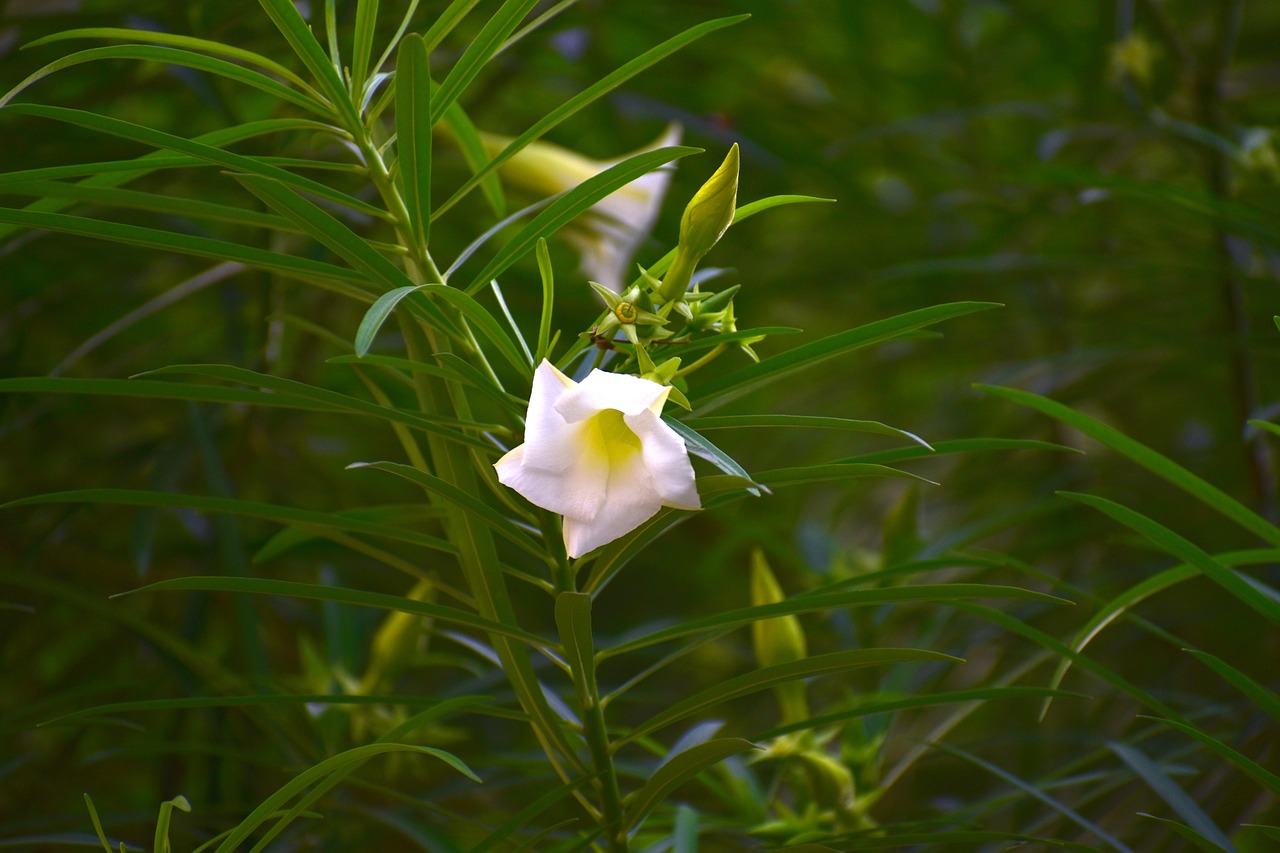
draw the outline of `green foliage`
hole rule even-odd
[[[1266,84],[1280,13],[1262,3],[991,4],[982,2],[626,4],[521,0],[127,3],[108,0],[67,16],[13,2],[0,29],[0,131],[0,253],[5,265],[0,331],[1,695],[0,846],[213,851],[319,849],[703,851],[1005,848],[1265,850],[1280,835],[1276,415],[1276,264],[1279,100]],[[562,516],[512,489],[493,463],[529,451],[543,423],[529,402],[551,363],[579,382],[594,368],[666,385],[660,429],[692,454],[701,511],[673,499],[602,546],[570,559]],[[610,253],[621,253],[630,285],[586,282]],[[527,198],[518,170],[544,170],[564,190]],[[621,154],[676,121],[688,143]],[[607,487],[624,453],[598,425]],[[653,451],[613,408],[622,435]]]

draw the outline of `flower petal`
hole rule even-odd
[[[651,409],[646,409],[633,415],[624,416],[624,421],[641,440],[644,464],[655,490],[663,504],[682,509],[694,510],[701,509],[700,497],[696,489],[694,473],[684,440]]]
[[[596,369],[573,389],[565,392],[554,404],[555,410],[569,423],[582,421],[606,409],[613,409],[629,415],[645,410],[669,393],[665,387],[654,382],[634,376],[610,373]]]
[[[625,535],[656,514],[662,505],[662,497],[655,491],[641,452],[630,455],[610,470],[607,495],[592,520],[566,514],[563,524],[563,533],[569,558],[576,558],[598,547]]]

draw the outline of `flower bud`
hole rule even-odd
[[[752,624],[753,649],[758,664],[762,667],[773,666],[807,658],[806,640],[798,618],[794,614],[757,621]],[[752,553],[751,590],[751,602],[757,606],[781,602],[786,599],[762,552],[756,548]],[[793,681],[782,684],[775,688],[784,722],[795,722],[808,718],[807,702],[803,683]]]
[[[664,302],[678,301],[687,288],[697,263],[720,239],[732,222],[735,214],[739,174],[739,146],[734,142],[721,166],[695,194],[684,211],[681,221],[679,242],[674,260],[662,282],[661,296]]]
[[[432,621],[420,615],[401,611],[394,611],[385,616],[371,642],[369,662],[360,684],[360,692],[365,694],[374,693],[390,688],[395,678],[412,660],[421,648]],[[409,592],[406,597],[416,601],[429,602],[435,599],[435,588],[428,580],[420,580]]]

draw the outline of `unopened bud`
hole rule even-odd
[[[429,628],[431,620],[420,615],[401,611],[393,611],[385,617],[372,639],[369,662],[361,682],[361,692],[366,694],[389,688],[397,675],[410,663],[421,647],[424,635]],[[420,580],[405,597],[416,601],[429,602],[435,599],[435,587],[427,580]]]
[[[755,621],[752,625],[753,648],[758,664],[762,667],[783,664],[807,658],[807,643],[799,620],[794,614]],[[760,606],[784,601],[785,597],[762,552],[757,548],[752,554],[751,597],[753,605]],[[808,717],[807,702],[803,683],[793,681],[784,683],[775,688],[784,722],[795,722]]]
[[[681,221],[679,242],[675,258],[662,283],[661,294],[663,301],[668,302],[680,299],[688,286],[697,263],[721,238],[732,222],[735,214],[739,174],[739,148],[734,142],[721,166],[695,194],[684,211]]]

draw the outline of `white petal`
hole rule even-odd
[[[624,463],[613,468],[610,473],[607,497],[592,520],[566,515],[563,524],[564,540],[569,557],[576,558],[631,531],[657,513],[663,501],[654,488],[645,466],[642,454],[634,454]]]
[[[695,476],[684,440],[650,408],[636,414],[624,416],[624,421],[641,440],[643,461],[655,490],[664,505],[684,509],[694,510],[702,508],[695,484]]]
[[[569,423],[581,421],[607,409],[613,409],[628,415],[645,410],[669,393],[665,387],[657,383],[634,376],[610,373],[596,369],[592,371],[584,380],[573,389],[565,392],[554,404],[556,411]]]

